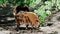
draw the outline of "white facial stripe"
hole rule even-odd
[[[12,14],[17,15],[15,13]]]

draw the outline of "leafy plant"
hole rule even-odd
[[[47,14],[51,14],[51,11],[47,10],[45,11],[46,8],[43,8],[46,6],[42,6],[40,7],[36,10],[33,12],[37,14],[40,20],[40,25],[42,26],[44,23],[45,18],[49,15]]]

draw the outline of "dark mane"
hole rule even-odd
[[[16,7],[17,14],[19,11],[28,11],[29,13],[29,8],[27,6],[23,5],[20,5]]]

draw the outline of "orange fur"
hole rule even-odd
[[[35,26],[39,26],[39,19],[38,18],[34,13],[30,12],[19,12],[16,16],[17,22],[18,24],[22,23],[26,23],[27,24],[28,23],[29,25],[29,22],[32,27]]]
[[[32,26],[32,27],[36,26],[36,27],[40,25],[39,23],[39,19],[38,19],[37,15],[32,12],[29,12],[29,11],[28,7],[24,6],[26,7],[23,6],[23,8],[26,8],[23,12],[19,10],[19,12],[17,11],[18,9],[16,11],[16,7],[14,8],[13,13],[14,15],[15,13],[15,19],[17,23],[18,28],[22,22],[22,24],[26,24],[27,26],[27,24]],[[20,7],[19,9],[21,9]],[[23,10],[23,9],[22,8],[22,10]]]

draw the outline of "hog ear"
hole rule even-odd
[[[13,13],[17,14],[16,13],[16,7],[13,8]]]

